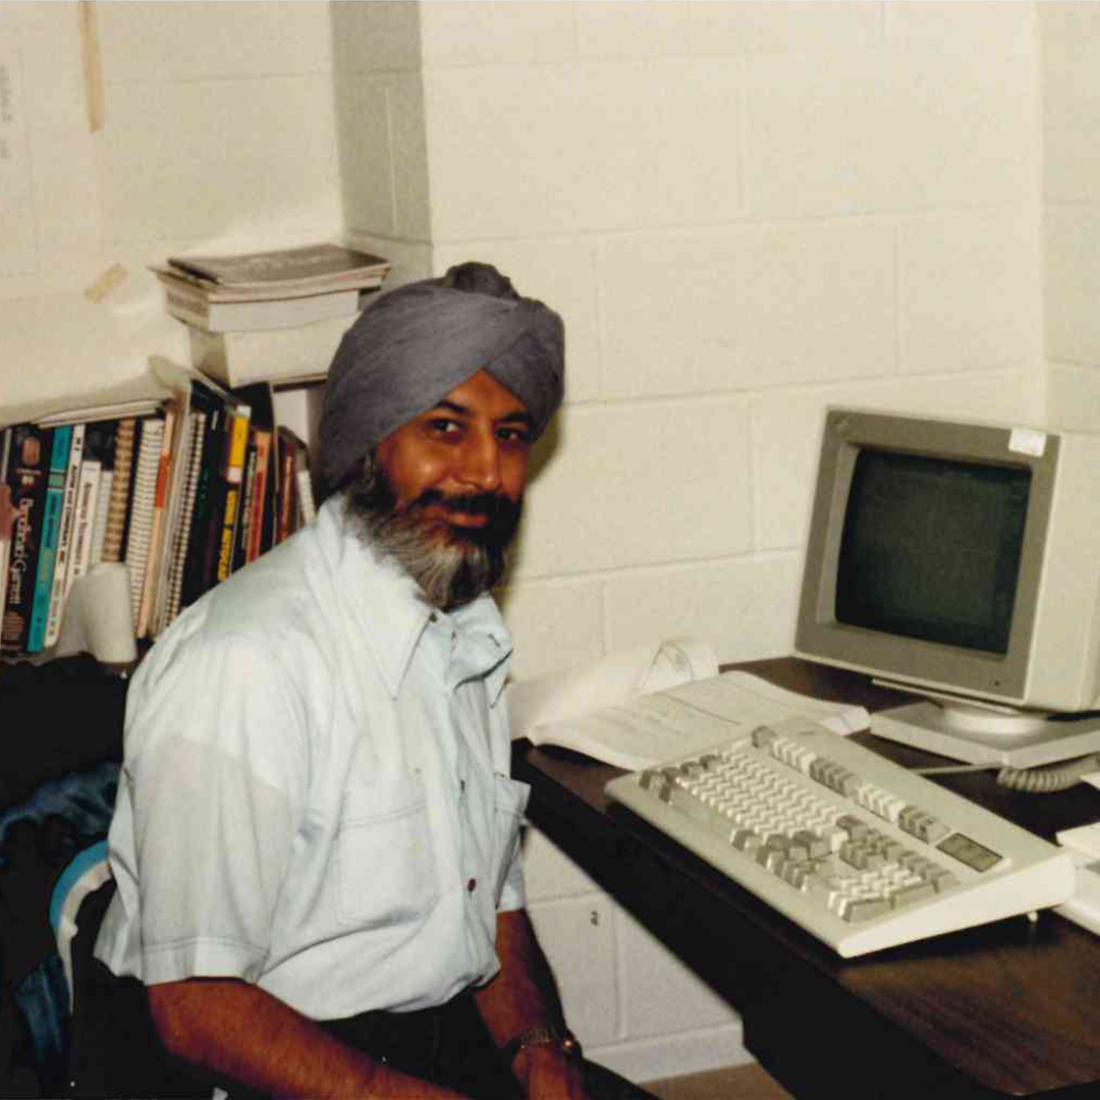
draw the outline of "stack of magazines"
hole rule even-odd
[[[323,377],[341,336],[382,283],[391,266],[388,260],[341,245],[322,243],[297,248],[234,255],[173,257],[152,269],[164,287],[167,312],[188,326],[193,366],[231,387],[263,379],[294,382]]]

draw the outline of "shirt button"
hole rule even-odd
[[[468,892],[472,894],[476,890],[477,882],[475,878],[471,878],[467,883],[466,887]]]

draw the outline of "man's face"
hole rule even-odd
[[[482,370],[441,398],[435,407],[393,432],[378,445],[375,459],[393,489],[398,510],[418,505],[425,519],[458,528],[479,529],[489,524],[489,517],[457,509],[452,504],[480,496],[499,497],[516,506],[521,502],[527,478],[532,422],[525,406],[513,393]]]
[[[394,432],[379,444],[360,481],[350,490],[349,501],[375,547],[399,562],[415,578],[429,602],[447,609],[465,604],[495,584],[503,572],[505,550],[518,527],[527,475],[533,423],[522,401],[485,372],[481,371],[443,397],[434,407]]]

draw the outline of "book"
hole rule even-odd
[[[214,583],[217,539],[221,524],[221,474],[224,460],[226,431],[230,405],[220,394],[197,382],[192,389],[192,406],[204,410],[206,417],[202,439],[202,452],[181,586],[180,609],[190,605]]]
[[[11,442],[11,428],[0,429],[0,618],[6,601],[8,567],[10,559],[11,536],[14,525],[15,511],[12,501],[11,489],[7,482],[7,473]]]
[[[57,640],[66,597],[79,482],[86,428],[84,423],[73,424],[64,488],[61,521],[58,536],[56,557],[45,640],[45,648],[53,647]]]
[[[167,270],[172,274],[197,280],[200,284],[223,289],[231,288],[257,296],[268,295],[286,298],[296,291],[306,294],[315,294],[331,289],[378,286],[390,268],[389,261],[362,251],[330,243],[319,243],[293,248],[244,254],[169,257]]]
[[[152,530],[161,452],[164,434],[164,421],[159,416],[142,419],[132,480],[125,554],[125,561],[129,576],[131,595],[131,612],[136,634],[139,621]]]
[[[368,291],[358,287],[281,298],[241,299],[241,292],[220,292],[161,269],[155,272],[164,289],[166,311],[178,320],[208,332],[242,332],[286,328],[338,317],[354,318],[366,303]]]
[[[112,469],[102,469],[100,477],[100,483],[96,501],[96,509],[94,517],[88,568],[92,568],[102,562],[103,549],[105,541],[110,498],[113,486],[114,473]]]
[[[173,458],[181,412],[178,401],[168,402],[163,411],[160,449],[158,454],[152,517],[150,527],[145,574],[135,631],[139,638],[150,636],[153,632],[155,614],[162,573],[166,573],[164,566],[170,503],[170,492],[173,469]]]
[[[123,561],[123,550],[132,474],[132,469],[138,421],[131,416],[119,421],[117,428],[113,471],[101,560],[107,563]]]
[[[32,654],[40,652],[45,648],[54,590],[58,543],[61,527],[73,430],[71,426],[62,426],[53,431],[47,486],[41,530],[41,539],[35,578],[30,628],[25,650]]]
[[[220,582],[228,578],[232,570],[232,558],[238,525],[244,466],[246,455],[251,410],[249,406],[242,403],[232,409],[230,418],[231,422],[228,434],[226,460],[224,466],[224,502],[217,557],[216,579]]]
[[[102,465],[99,459],[88,457],[87,452],[80,466],[72,535],[72,544],[68,560],[68,568],[65,584],[65,595],[66,601],[77,578],[87,573],[91,558],[91,549],[99,488],[102,476]]]
[[[269,490],[272,451],[274,433],[267,429],[255,429],[254,436],[256,455],[254,488],[252,506],[253,513],[249,527],[249,539],[246,551],[246,562],[252,562],[273,545],[274,516],[273,495]]]
[[[19,424],[10,428],[7,483],[11,496],[11,506],[15,511],[11,535],[6,595],[0,632],[0,650],[10,655],[27,652],[34,598],[53,435],[53,431],[30,424]]]
[[[296,470],[298,497],[297,503],[299,527],[312,523],[316,516],[316,508],[312,485],[312,476],[307,446],[299,438]]]
[[[870,718],[864,707],[826,702],[784,689],[745,671],[719,673],[712,648],[697,639],[673,639],[645,646],[530,681],[511,684],[508,690],[514,737],[527,737],[534,745],[557,745],[631,771],[656,766],[676,756],[700,751],[743,732],[746,736],[758,725],[795,717],[809,718],[843,735],[868,728]],[[684,710],[691,715],[691,729],[683,729]]]
[[[263,380],[283,382],[314,380],[325,377],[340,341],[357,316],[353,314],[326,319],[295,327],[265,331],[233,332],[211,332],[189,325],[190,361],[196,369],[232,389]]]
[[[294,431],[285,425],[280,425],[277,430],[279,469],[278,474],[278,517],[276,541],[281,542],[300,527],[302,511],[299,499],[302,482],[299,476],[299,469],[307,454],[306,445]]]
[[[92,511],[88,536],[87,559],[83,569],[84,573],[101,561],[106,534],[107,519],[112,489],[118,426],[119,422],[113,418],[89,424],[85,437],[85,463],[97,464],[99,473],[92,502]]]
[[[184,485],[179,522],[174,537],[168,583],[168,600],[164,626],[170,625],[180,611],[187,552],[190,541],[198,484],[202,467],[203,449],[207,412],[199,407],[189,411],[189,437],[186,479]]]
[[[263,381],[235,390],[235,396],[250,407],[249,443],[245,471],[241,521],[234,559],[234,569],[239,568],[258,557],[265,540],[270,547],[271,537],[264,538],[265,522],[269,531],[273,529],[273,517],[269,511],[270,499],[266,485],[272,439],[276,424],[274,391],[269,383]]]
[[[235,538],[232,560],[231,572],[235,572],[248,563],[248,549],[251,543],[251,531],[254,520],[256,467],[257,451],[255,428],[250,428],[242,480],[242,488],[240,498],[240,515]]]

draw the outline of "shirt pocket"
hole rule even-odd
[[[343,923],[365,928],[409,922],[430,907],[439,894],[425,789],[418,779],[403,774],[347,789],[335,844],[336,859],[338,916]]]
[[[502,891],[510,868],[518,852],[520,841],[520,831],[530,792],[530,785],[500,774],[494,774],[493,850],[495,873],[495,887],[494,900],[499,905]]]

